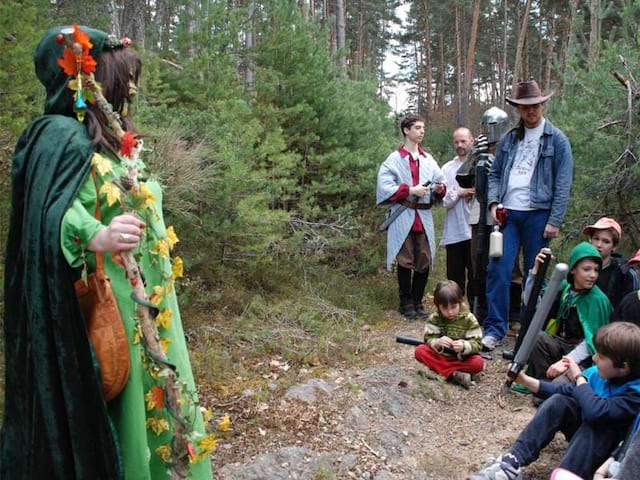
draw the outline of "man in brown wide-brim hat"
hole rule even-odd
[[[544,94],[535,80],[518,82],[511,97],[506,98],[507,102],[517,108],[520,118],[519,124],[505,134],[498,145],[488,181],[488,203],[495,223],[500,224],[496,215],[497,205],[502,204],[508,211],[506,223],[501,225],[503,234],[503,257],[491,259],[488,267],[486,292],[488,313],[483,325],[484,333],[482,341],[484,350],[492,350],[500,343],[508,328],[509,290],[511,275],[518,252],[522,247],[524,255],[524,282],[538,252],[547,245],[550,239],[557,236],[565,215],[572,183],[573,163],[570,143],[566,136],[544,117],[545,104],[552,94]]]

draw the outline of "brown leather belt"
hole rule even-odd
[[[421,203],[408,201],[404,200],[398,203],[408,208],[413,209],[431,209],[432,205],[432,204]]]

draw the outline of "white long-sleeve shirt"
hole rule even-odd
[[[447,213],[444,224],[442,238],[440,244],[443,246],[471,239],[471,228],[469,223],[470,207],[469,198],[463,198],[458,195],[460,187],[455,177],[464,160],[457,157],[448,162],[442,167],[442,171],[445,176],[447,185],[447,192],[443,200],[443,206],[447,208]]]

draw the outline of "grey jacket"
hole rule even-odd
[[[546,118],[541,141],[542,142],[537,163],[532,178],[530,186],[530,206],[535,209],[550,210],[550,214],[547,223],[558,227],[562,225],[569,199],[573,177],[573,162],[570,142],[564,134]],[[501,203],[506,195],[509,178],[523,130],[523,126],[517,126],[505,134],[498,145],[495,158],[489,176],[488,204]]]
[[[420,216],[430,248],[432,266],[436,253],[436,242],[432,212],[426,209],[415,210],[407,209],[390,225],[387,231],[387,256],[386,261],[387,269],[391,270],[392,265],[413,225],[416,213]],[[408,158],[403,158],[399,151],[394,151],[387,158],[380,167],[378,172],[376,194],[376,202],[378,206],[390,207],[387,213],[388,216],[402,205],[388,200],[398,189],[401,184],[413,185]],[[431,155],[424,153],[419,156],[419,184],[429,181],[435,183],[445,183],[445,176]],[[418,200],[419,204],[433,202],[437,199],[426,196]]]

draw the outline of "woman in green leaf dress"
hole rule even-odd
[[[47,90],[45,113],[31,124],[18,143],[12,169],[12,207],[5,270],[5,334],[6,386],[4,420],[0,442],[0,478],[152,479],[173,478],[211,479],[209,455],[215,447],[215,437],[206,432],[198,401],[174,289],[174,281],[182,275],[182,261],[171,253],[179,237],[162,219],[162,188],[136,155],[137,186],[128,193],[121,187],[122,177],[132,173],[125,166],[132,148],[142,149],[126,112],[140,74],[141,62],[126,39],[117,39],[97,30],[76,26],[63,30],[77,50],[74,57],[64,48],[60,28],[48,30],[35,51],[36,74]],[[95,252],[102,252],[128,338],[131,364],[130,378],[122,392],[108,403],[103,399],[99,376],[75,293],[74,281],[95,267]],[[166,370],[158,367],[145,347],[135,304],[131,297],[133,280],[127,277],[119,259],[119,252],[131,251],[142,272],[146,294],[159,311],[155,319],[163,353],[179,374],[180,410],[177,415],[167,406]],[[94,101],[91,88],[94,79],[109,104]],[[99,198],[101,221],[93,214]],[[120,129],[112,124],[116,117]],[[126,131],[124,138],[117,131]]]

